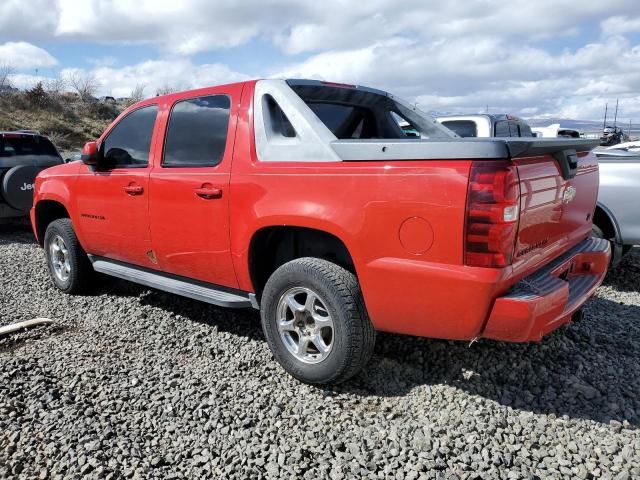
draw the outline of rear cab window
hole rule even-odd
[[[456,137],[449,130],[436,123],[433,119],[429,119],[384,92],[364,87],[344,86],[328,83],[309,81],[288,80],[287,82],[294,92],[303,100],[326,127],[339,139],[407,139],[411,138],[438,139]]]

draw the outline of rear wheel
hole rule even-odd
[[[262,297],[262,323],[267,341],[276,359],[289,374],[306,383],[317,384],[337,383],[348,379],[360,371],[371,358],[375,341],[375,331],[368,317],[356,277],[352,273],[333,263],[315,258],[301,258],[284,264],[274,272],[267,282]]]
[[[46,229],[44,241],[44,249],[51,278],[58,289],[66,293],[72,294],[84,291],[91,286],[94,279],[94,271],[86,254],[82,248],[73,229],[70,219],[65,218],[52,221]]]

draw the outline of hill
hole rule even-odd
[[[17,130],[21,129],[36,130],[49,137],[60,151],[80,150],[85,142],[96,139],[121,111],[123,106],[107,103],[98,102],[91,98],[86,100],[77,95],[66,92],[48,92],[40,85],[36,85],[33,89],[25,91],[12,91],[0,93],[0,130]]]

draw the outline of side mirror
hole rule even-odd
[[[100,160],[99,156],[99,150],[96,142],[92,141],[85,144],[82,151],[81,158],[82,162],[88,165],[93,166],[97,166]]]

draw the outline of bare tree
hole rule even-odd
[[[16,71],[11,65],[7,64],[2,64],[4,65],[0,65],[0,91],[6,88],[11,87],[10,76]]]
[[[169,84],[170,83],[165,83],[163,86],[159,87],[156,91],[156,96],[166,95],[178,91],[178,88]]]
[[[67,79],[60,76],[48,79],[44,82],[44,86],[46,90],[49,94],[56,95],[61,95],[65,91],[68,84]]]
[[[132,104],[140,101],[144,99],[144,91],[146,87],[146,83],[137,83],[133,90],[131,91],[129,100],[129,104]]]
[[[75,72],[68,77],[69,84],[78,94],[83,101],[88,101],[94,96],[100,86],[100,84],[95,76],[90,73],[85,73]]]

